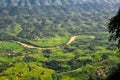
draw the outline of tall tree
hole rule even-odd
[[[113,17],[111,18],[109,24],[108,23],[108,28],[110,35],[110,40],[112,40],[112,39],[118,42],[118,47],[120,50],[120,9],[119,9],[117,14]],[[108,76],[107,80],[118,80],[120,75],[120,64],[119,64],[117,69],[116,69],[112,71],[111,75]]]
[[[110,35],[110,40],[114,40],[118,42],[118,46],[120,49],[120,8],[118,12],[114,17],[111,18],[109,23],[108,26],[109,31]]]

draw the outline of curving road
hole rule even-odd
[[[70,45],[76,38],[78,36],[72,36],[66,44],[66,45]]]
[[[27,48],[34,48],[43,50],[50,49],[57,49],[61,46],[52,47],[46,48],[38,47],[28,44],[18,41],[16,41],[12,40],[15,42]],[[76,38],[78,36],[72,36],[66,44],[66,45],[70,45]]]

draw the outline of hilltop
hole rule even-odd
[[[106,3],[110,5],[118,3],[120,3],[120,1],[118,0],[110,0],[112,1],[106,0],[0,0],[0,6],[45,6],[60,5],[74,5],[78,4],[91,3],[99,4],[102,3]]]

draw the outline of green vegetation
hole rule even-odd
[[[117,46],[120,53],[120,41],[119,36],[120,38],[119,32],[120,34],[120,28],[119,30],[120,26],[120,23],[119,25],[120,21],[120,7],[118,11],[118,12],[115,16],[111,18],[109,24],[108,23],[108,28],[110,35],[110,40],[114,40],[117,41],[118,46]],[[120,75],[120,62],[118,65],[118,67],[114,67],[114,70],[111,70],[112,73],[108,76],[107,80],[109,80],[118,79]],[[118,62],[119,62],[119,59],[118,57],[114,57],[114,59],[111,55],[111,60]]]
[[[0,41],[0,46],[1,44],[0,49],[0,53],[4,53],[9,51],[9,52],[13,51],[18,52],[22,51],[24,49],[23,46],[18,45],[20,44],[15,43],[8,41],[10,42],[6,41]]]
[[[57,37],[49,38],[42,38],[38,40],[40,41],[36,41],[26,40],[32,44],[34,44],[34,45],[43,47],[48,46],[48,47],[53,46],[58,46],[64,44],[69,40],[69,36],[65,36],[61,37],[59,36],[55,36]]]
[[[76,40],[71,43],[71,44],[67,46],[61,47],[59,49],[49,50],[45,50],[29,49],[25,48],[22,46],[18,44],[13,42],[3,41],[0,42],[1,51],[4,51],[1,53],[0,60],[0,71],[1,71],[0,75],[0,79],[3,80],[7,79],[10,80],[17,80],[15,79],[24,80],[34,80],[32,79],[39,80],[67,80],[71,79],[72,80],[76,80],[81,79],[79,80],[87,79],[87,80],[91,79],[95,80],[100,79],[104,79],[109,75],[110,71],[114,66],[115,68],[117,63],[118,64],[120,59],[119,57],[119,53],[115,52],[117,51],[112,51],[115,49],[114,46],[110,46],[115,44],[108,42],[106,42],[106,38],[107,34],[104,34],[102,36],[101,34],[97,33],[94,36],[93,34],[94,38],[90,38],[91,35],[82,35],[78,36]],[[100,74],[96,71],[102,70],[102,72]],[[10,49],[11,49],[11,51],[7,50]],[[101,36],[99,36],[97,35],[101,35]],[[102,45],[101,43],[102,41]]]
[[[101,7],[99,9],[98,7],[94,9],[94,5],[90,4],[88,4],[92,7],[84,8],[83,9],[84,4],[81,4],[81,8],[79,5],[75,5],[71,6],[67,5],[63,7],[61,6],[52,6],[46,7],[48,6],[38,7],[34,6],[34,7],[11,7],[5,7],[3,10],[3,7],[0,7],[1,12],[0,15],[0,40],[16,40],[31,44],[38,46],[44,46],[42,45],[49,46],[53,46],[61,44],[61,42],[65,43],[68,39],[67,36],[76,35],[92,35],[89,33],[102,32],[106,32],[106,28],[105,25],[108,18],[112,15],[113,15],[113,12],[114,12],[114,14],[116,9],[113,9],[114,11],[110,11],[112,10],[107,8],[109,7],[104,6],[101,4],[100,3]],[[56,43],[52,43],[55,41],[56,41]],[[58,37],[58,41],[56,40]],[[49,44],[48,42],[49,39]],[[101,9],[102,7],[102,11]],[[106,15],[107,13],[107,17]],[[5,25],[4,23],[5,21]],[[59,40],[60,38],[60,42]]]
[[[88,2],[89,3],[84,3],[78,2],[81,4],[67,5],[74,0],[60,0],[61,2],[65,2],[65,5],[57,6],[45,6],[48,0],[21,0],[19,6],[15,6],[14,0],[10,0],[3,4],[6,0],[1,0],[0,5],[5,5],[0,7],[0,80],[105,80],[114,68],[116,68],[120,60],[120,52],[116,51],[115,45],[116,45],[114,41],[108,42],[108,33],[106,27],[107,20],[115,13],[117,8],[117,4],[107,5],[111,3],[94,3]],[[65,44],[69,41],[71,36],[77,36],[70,45]],[[40,4],[44,4],[41,6],[33,6],[37,1],[41,1]],[[33,48],[26,47],[18,42],[25,43],[25,45],[32,46]],[[59,0],[51,0],[52,2],[56,1],[60,4]],[[31,2],[33,1],[33,5]],[[7,5],[7,7],[4,6]],[[80,0],[75,0],[78,1]]]
[[[120,28],[119,30],[120,24],[119,25],[120,21],[120,8],[118,12],[113,18],[112,17],[108,25],[108,27],[110,35],[110,40],[112,40],[112,39],[118,42],[118,47],[120,47],[120,43],[119,45],[120,41],[120,34],[119,36],[120,32]]]

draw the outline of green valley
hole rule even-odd
[[[120,62],[120,53],[116,46],[117,45],[115,41],[109,41],[109,35],[107,27],[109,22],[110,18],[115,15],[119,7],[120,2],[119,0],[113,1],[115,0],[108,1],[110,0],[89,0],[91,1],[85,0],[0,0],[0,80],[106,80],[109,75],[115,70]]]

